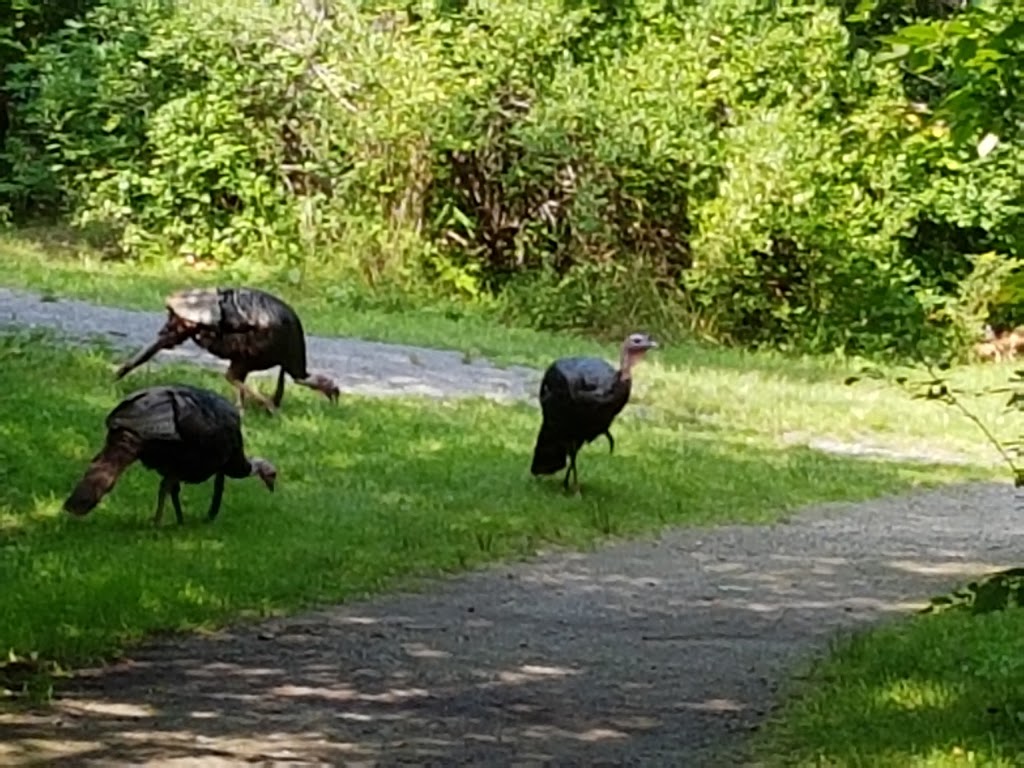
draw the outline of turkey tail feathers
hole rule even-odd
[[[93,460],[83,476],[62,506],[66,512],[80,516],[85,515],[92,511],[104,496],[111,491],[122,473],[138,457],[142,442],[138,437],[127,431],[119,431],[109,437],[104,448]]]
[[[547,421],[543,421],[539,432],[535,447],[530,471],[535,475],[555,473],[565,467],[567,462],[565,445],[558,437]]]

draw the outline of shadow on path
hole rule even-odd
[[[197,764],[210,766],[252,763],[358,765],[550,765],[737,766],[747,734],[772,706],[776,686],[794,665],[820,651],[837,632],[905,613],[924,598],[992,568],[1019,563],[1024,552],[1024,521],[1015,511],[1012,487],[977,484],[862,504],[838,504],[807,511],[788,524],[675,531],[653,541],[624,543],[589,554],[556,554],[527,563],[495,567],[433,585],[429,593],[400,595],[203,636],[166,638],[139,650],[129,662],[80,674],[48,711],[0,714],[0,764],[9,765]]]

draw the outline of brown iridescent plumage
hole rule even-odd
[[[271,294],[253,288],[210,288],[183,290],[170,295],[165,301],[169,316],[156,341],[119,368],[115,377],[119,379],[154,356],[159,351],[177,346],[190,339],[216,356],[230,362],[226,377],[238,391],[240,405],[246,397],[256,400],[271,412],[280,406],[284,391],[284,377],[286,373],[298,384],[317,390],[333,402],[338,399],[339,389],[330,377],[307,370],[305,334],[299,317],[289,305]],[[276,390],[272,401],[245,385],[248,373],[280,366]]]

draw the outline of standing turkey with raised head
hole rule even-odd
[[[585,357],[565,358],[555,361],[546,371],[542,380],[539,397],[542,411],[542,423],[536,442],[531,468],[533,475],[553,474],[569,464],[562,486],[568,489],[570,473],[578,487],[576,456],[582,446],[603,435],[608,439],[611,453],[614,449],[614,440],[610,431],[611,424],[628,402],[631,392],[633,368],[649,350],[657,348],[657,343],[646,334],[634,333],[627,337],[621,349],[620,366],[618,370],[602,359]]]
[[[178,523],[184,523],[179,495],[181,483],[199,484],[214,476],[213,498],[207,514],[210,521],[218,515],[226,477],[239,478],[258,476],[273,492],[277,474],[273,465],[261,458],[246,458],[239,413],[227,399],[210,391],[185,385],[152,386],[132,393],[110,412],[106,420],[107,435],[105,447],[93,459],[89,467],[64,504],[65,511],[80,516],[88,514],[114,486],[121,474],[136,460],[161,475],[154,523],[159,525],[167,495],[171,497]]]
[[[338,399],[339,389],[333,380],[324,375],[307,371],[305,334],[299,317],[289,305],[271,294],[253,288],[210,288],[178,291],[166,298],[169,317],[154,343],[141,351],[117,370],[116,379],[121,378],[162,350],[175,347],[190,339],[213,354],[230,362],[226,377],[239,393],[239,403],[243,406],[246,397],[254,399],[272,412],[279,406],[283,397],[286,372],[296,383],[320,392],[333,402]],[[245,380],[249,373],[268,369],[280,365],[276,390],[272,401],[247,386]]]

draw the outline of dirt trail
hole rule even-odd
[[[48,714],[0,715],[0,765],[188,765],[513,766],[739,766],[748,734],[771,707],[777,685],[801,662],[819,652],[836,632],[908,611],[913,601],[995,567],[1019,563],[1024,546],[1024,518],[1016,513],[1010,486],[978,484],[854,505],[842,504],[807,510],[788,524],[674,531],[655,540],[620,544],[587,554],[557,554],[522,564],[500,566],[442,582],[419,594],[403,594],[219,633],[157,641],[134,653],[131,662],[82,674]]]
[[[588,554],[555,554],[520,564],[499,566],[431,585],[418,594],[402,594],[208,635],[153,640],[120,665],[82,672],[47,712],[0,713],[0,765],[116,766],[145,765],[558,766],[739,766],[750,731],[772,706],[777,685],[839,631],[907,612],[917,600],[987,570],[1021,562],[1024,526],[1009,485],[975,484],[915,495],[808,509],[786,524],[677,530],[653,540],[617,544]],[[535,388],[536,371],[464,364],[457,353],[337,339],[312,339],[311,356],[353,392],[527,397]],[[83,340],[98,332],[129,348],[148,341],[162,322],[161,314],[130,312],[74,302],[45,303],[28,294],[0,289],[0,324],[41,325]],[[182,349],[167,358],[210,362],[199,350]]]

